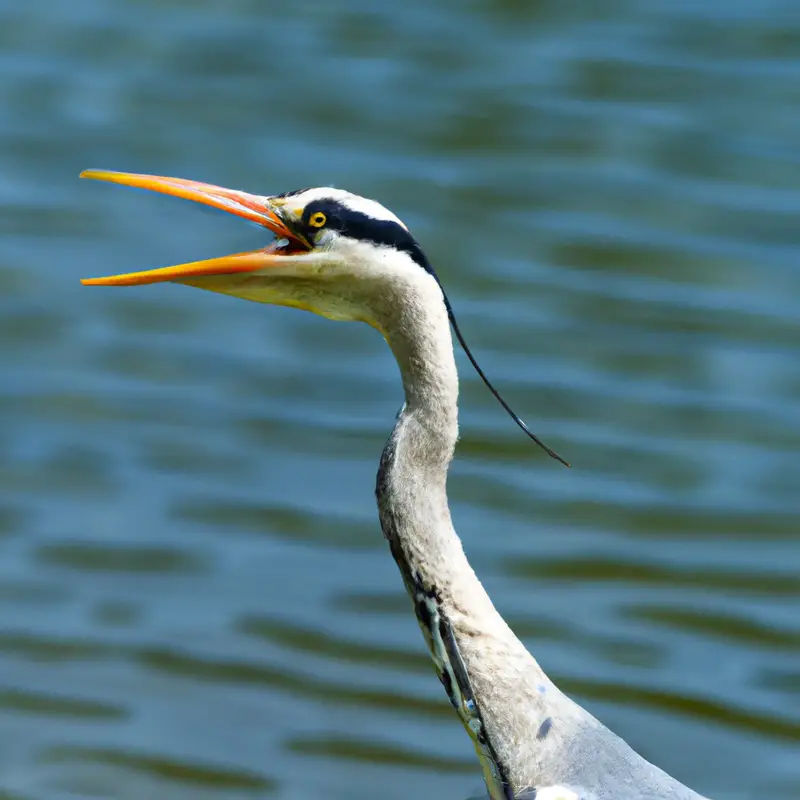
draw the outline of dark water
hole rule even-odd
[[[371,488],[377,459],[401,399],[395,364],[375,331],[172,286],[122,290],[84,289],[81,276],[153,267],[261,246],[259,231],[168,198],[78,181],[81,168],[98,167],[185,176],[264,193],[330,183],[379,198],[410,223],[445,281],[473,348],[525,418],[576,465],[571,472],[546,459],[516,431],[461,358],[463,439],[450,486],[456,524],[494,599],[554,678],[649,758],[716,799],[800,797],[800,367],[800,6],[794,1],[539,0],[271,3],[264,0],[5,0],[0,5],[0,791],[3,800],[270,798],[463,798],[481,788],[468,741],[445,703],[376,522]]]

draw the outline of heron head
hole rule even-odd
[[[441,301],[441,291],[425,255],[403,221],[379,203],[344,190],[326,187],[306,189],[272,196],[260,196],[185,179],[94,170],[83,172],[82,177],[153,190],[203,203],[259,224],[276,235],[275,241],[263,249],[148,271],[82,280],[85,285],[126,286],[162,282],[178,282],[263,303],[298,307],[332,319],[365,321],[378,329],[387,307],[409,293],[395,290],[412,282]]]
[[[391,344],[389,329],[408,330],[408,319],[422,311],[446,314],[458,339],[482,380],[520,428],[552,457],[569,466],[565,460],[537,438],[500,395],[483,372],[461,334],[452,307],[424,253],[404,223],[397,216],[377,202],[343,190],[326,187],[300,190],[272,196],[261,196],[184,179],[88,169],[81,177],[148,189],[209,205],[256,223],[273,232],[277,240],[263,249],[153,270],[82,280],[85,285],[125,286],[164,282],[177,282],[262,303],[301,308],[331,319],[363,321],[380,330]]]

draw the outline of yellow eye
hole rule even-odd
[[[323,212],[319,211],[312,214],[309,219],[309,224],[315,228],[319,228],[323,227],[327,223],[327,217]]]

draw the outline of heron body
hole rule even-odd
[[[91,171],[83,176],[156,190],[215,206],[264,225],[280,238],[263,250],[145,272],[83,281],[91,285],[123,285],[175,281],[264,303],[299,307],[332,319],[365,321],[384,334],[398,365],[406,398],[380,460],[376,488],[380,523],[407,590],[438,675],[450,701],[475,746],[489,796],[495,800],[705,800],[650,763],[557,688],[497,611],[468,561],[451,519],[445,487],[458,435],[458,379],[451,335],[452,309],[424,253],[403,222],[378,203],[338,189],[320,188],[265,197],[180,179]]]

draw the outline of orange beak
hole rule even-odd
[[[81,173],[82,178],[107,181],[155,191],[205,204],[231,213],[259,224],[275,233],[277,237],[289,240],[289,247],[278,248],[274,246],[261,250],[146,271],[99,278],[82,279],[83,285],[127,286],[188,279],[204,276],[254,272],[284,264],[291,255],[308,252],[312,247],[303,237],[289,229],[268,198],[185,179],[99,170],[87,170]]]

